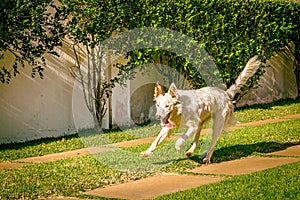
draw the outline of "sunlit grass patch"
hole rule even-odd
[[[80,194],[84,191],[94,189],[98,187],[102,187],[106,185],[120,183],[138,179],[148,174],[144,173],[131,173],[117,170],[109,167],[100,162],[90,155],[88,156],[78,157],[56,161],[54,162],[37,164],[16,169],[0,170],[1,187],[0,198],[3,199],[36,199],[40,197],[57,196],[72,196]]]
[[[269,169],[251,174],[233,177],[229,179],[213,184],[206,185],[202,186],[192,189],[174,193],[162,196],[154,199],[201,199],[205,200],[206,199],[299,199],[300,197],[299,187],[300,181],[299,170],[300,172],[300,162],[289,164],[278,167]]]
[[[59,196],[81,196],[82,192],[112,184],[122,183],[163,172],[174,173],[186,173],[186,170],[203,165],[199,156],[200,145],[194,156],[190,158],[184,157],[184,152],[188,149],[191,144],[191,140],[187,142],[182,151],[177,151],[174,146],[175,140],[166,141],[149,158],[141,158],[140,153],[148,148],[150,144],[141,144],[133,147],[125,148],[121,148],[117,151],[107,152],[100,154],[77,157],[47,163],[35,164],[15,169],[0,170],[0,177],[2,185],[2,189],[0,192],[0,197],[4,199],[10,198],[15,199],[35,199],[40,197]],[[300,119],[296,119],[278,123],[268,124],[256,127],[248,127],[238,130],[232,131],[220,137],[211,161],[214,163],[236,159],[259,153],[263,154],[284,149],[291,145],[300,144]],[[271,194],[280,197],[285,197],[290,198],[295,197],[299,197],[299,193],[297,193],[295,183],[299,183],[299,164],[291,164],[280,168],[279,170],[272,171],[273,169],[240,177],[235,177],[221,183],[201,187],[176,194],[176,197],[184,198],[197,199],[200,192],[208,195],[207,198],[246,198],[255,197],[260,198],[262,194]],[[267,184],[273,184],[274,180],[276,188],[280,186],[280,181],[283,181],[284,192],[279,191],[277,194],[275,189]],[[258,195],[250,196],[251,186]],[[175,197],[171,195],[160,197],[162,198],[171,199]],[[257,193],[258,187],[263,187],[261,194]],[[246,191],[245,195],[240,194],[239,188]],[[234,187],[232,191],[227,195],[229,188]],[[289,180],[291,184],[290,188],[286,188]],[[287,173],[291,170],[291,176]],[[205,138],[204,134],[201,139]]]
[[[277,118],[283,116],[296,114],[300,114],[300,98],[295,99],[281,100],[280,101],[268,104],[258,104],[260,105],[247,106],[236,110],[235,115],[238,121],[242,123],[247,122]]]
[[[0,145],[0,161],[14,160],[27,157],[37,156],[66,151],[78,149],[91,146],[98,146],[104,143],[113,143],[154,136],[158,133],[161,128],[159,124],[152,124],[144,126],[138,126],[129,128],[109,130],[105,130],[100,134],[92,130],[88,132],[87,137],[85,137],[85,133],[81,134],[68,135],[57,138],[46,138],[23,143],[16,143]],[[242,109],[238,109],[235,114],[237,119],[241,122],[246,122],[278,117],[293,114],[300,114],[300,98],[294,100],[284,100],[270,104],[250,106]]]

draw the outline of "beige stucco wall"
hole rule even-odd
[[[87,128],[93,125],[92,118],[90,113],[87,108],[84,100],[82,87],[75,79],[72,73],[76,73],[74,52],[71,47],[65,43],[62,48],[56,50],[61,57],[46,55],[47,66],[43,72],[44,78],[40,79],[38,75],[34,78],[31,77],[31,67],[19,68],[20,74],[13,78],[9,84],[0,84],[0,143],[20,142],[47,137],[55,137],[74,133],[79,129]],[[3,62],[8,63],[13,63],[14,57],[7,53],[4,60],[0,60],[1,67]],[[78,52],[80,62],[85,68],[85,52]]]
[[[146,120],[153,118],[155,113],[154,103],[153,99],[154,89],[155,84],[158,82],[165,87],[169,87],[170,83],[174,81],[178,86],[180,82],[180,88],[188,88],[190,87],[187,80],[186,80],[180,75],[181,79],[177,82],[171,79],[179,76],[179,73],[175,70],[167,66],[156,64],[148,64],[143,66],[144,70],[140,71],[139,69],[136,69],[134,79],[126,81],[126,88],[118,85],[113,89],[112,102],[112,122],[113,126],[119,126],[119,127],[142,123]],[[162,69],[160,68],[165,68],[165,70],[169,70],[168,73],[169,77],[161,73],[158,69]],[[113,74],[116,73],[116,69],[112,69]],[[127,61],[123,60],[124,64]]]
[[[75,58],[71,47],[65,44],[62,49],[58,49],[59,58],[49,55],[46,56],[48,65],[44,72],[44,79],[36,78],[31,78],[31,69],[28,65],[24,69],[20,67],[20,73],[17,77],[13,78],[10,84],[0,84],[0,143],[20,142],[35,139],[58,136],[75,133],[79,129],[89,128],[93,126],[93,118],[86,105],[84,98],[82,86],[71,74],[72,72],[76,74],[75,65]],[[150,73],[145,73],[137,72],[136,78],[127,82],[127,87],[116,86],[113,90],[113,94],[111,102],[111,112],[108,112],[103,121],[104,128],[108,128],[109,121],[118,126],[125,126],[133,124],[133,120],[137,121],[143,111],[146,118],[149,113],[145,107],[145,103],[151,110],[153,94],[151,88],[158,80],[163,85],[168,87],[169,83],[159,72],[150,67]],[[295,98],[297,95],[297,88],[295,75],[293,73],[294,59],[288,52],[283,52],[270,60],[271,67],[266,69],[266,73],[261,80],[261,87],[244,96],[242,100],[238,102],[238,106],[270,102],[284,98]],[[104,67],[113,66],[111,63],[122,61],[127,62],[121,58],[105,57],[109,60]],[[86,66],[86,54],[82,51],[79,55],[83,70]],[[0,62],[12,63],[13,56],[6,55],[5,60],[1,60]],[[115,74],[117,69],[110,69],[111,72],[105,71],[105,76],[109,77]],[[139,97],[146,97],[152,101],[146,101]],[[110,118],[107,114],[111,114]]]
[[[259,83],[261,86],[248,93],[238,102],[237,101],[237,106],[240,107],[247,105],[259,104],[272,102],[277,101],[281,99],[291,98],[295,98],[298,96],[298,92],[296,78],[294,71],[295,58],[287,48],[283,51],[269,60],[266,64],[271,66],[265,69],[265,74],[261,77]]]
[[[75,132],[72,114],[72,93],[73,81],[66,70],[56,71],[57,65],[66,66],[72,64],[63,58],[57,59],[47,55],[49,68],[45,69],[44,74],[44,79],[40,79],[39,77],[33,78],[31,76],[31,69],[28,65],[24,68],[20,68],[20,74],[11,80],[10,84],[0,84],[0,125],[0,143],[18,142],[41,138],[44,137],[52,137]],[[12,63],[13,57],[6,53],[6,58],[0,62]]]

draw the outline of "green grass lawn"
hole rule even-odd
[[[231,199],[235,200],[238,199],[267,199],[265,200],[274,199],[291,199],[295,200],[300,198],[300,177],[299,173],[300,169],[300,162],[290,164],[266,170],[247,175],[237,176],[231,178],[227,180],[212,184],[202,186],[192,189],[180,192],[178,192],[156,198],[154,198],[158,200],[163,199],[199,199],[203,200],[210,199],[222,199],[226,200]]]
[[[16,169],[8,169],[0,171],[0,178],[2,185],[2,189],[0,193],[0,197],[4,199],[8,198],[17,199],[26,198],[31,199],[40,197],[57,196],[80,196],[83,191],[105,186],[110,184],[121,183],[164,172],[185,173],[185,170],[202,165],[197,153],[191,159],[181,156],[154,172],[140,171],[142,172],[135,172],[121,171],[105,165],[97,160],[91,155],[73,158],[47,163],[36,164]],[[235,198],[259,198],[263,195],[276,195],[283,198],[299,196],[299,191],[297,188],[300,182],[299,175],[300,162],[264,171],[253,174],[235,177],[219,183],[186,191],[180,193],[180,197],[194,199],[200,197],[202,193],[208,197],[217,198]],[[291,145],[300,144],[300,119],[265,125],[257,127],[249,127],[231,132],[221,137],[217,145],[212,161],[219,162],[235,159],[252,155],[262,154],[283,149]],[[106,152],[107,158],[112,160],[124,160],[130,163],[135,161],[126,157],[117,157],[123,155],[114,153]],[[146,148],[148,145],[141,145],[134,147],[126,148],[126,151],[138,153]],[[177,196],[163,196],[160,198],[172,199]],[[164,160],[169,160],[170,156],[165,154]],[[167,141],[161,148],[169,145]],[[139,160],[138,155],[136,160]],[[280,184],[282,181],[282,188]]]
[[[276,102],[268,104],[256,105],[243,107],[243,108],[236,109],[235,115],[239,122],[245,123],[246,122],[256,121],[261,120],[278,118],[279,117],[288,115],[299,114],[300,112],[300,98],[298,98],[294,100],[283,100]]]
[[[0,145],[0,162],[3,161],[16,160],[16,159],[42,155],[61,152],[71,150],[83,148],[85,146],[82,142],[81,138],[76,134],[57,138],[46,138],[32,141],[24,143],[17,143]],[[284,100],[280,101],[270,104],[249,106],[241,109],[236,110],[235,115],[239,122],[247,122],[279,117],[294,114],[300,113],[300,98],[293,100]],[[160,127],[159,125],[149,125],[146,126],[122,130],[105,131],[103,135],[112,143],[130,140],[137,138],[154,136],[159,131]]]
[[[97,154],[98,161],[94,156],[89,155],[45,163],[35,164],[14,169],[0,170],[0,178],[2,186],[0,193],[0,199],[36,199],[41,197],[58,196],[73,196],[91,198],[98,198],[82,195],[82,192],[111,184],[122,183],[165,172],[178,173],[186,173],[186,170],[202,165],[199,153],[201,146],[196,150],[195,155],[190,158],[183,157],[184,151],[188,148],[189,142],[180,153],[174,149],[174,141],[167,141],[148,159],[141,159],[139,153],[147,148],[149,144],[138,145],[133,147],[121,149],[115,152],[109,152]],[[300,199],[300,177],[299,172],[300,162],[266,170],[247,175],[232,177],[224,181],[173,194],[162,196],[157,199],[279,199]],[[217,163],[254,155],[266,156],[265,153],[281,150],[293,145],[300,144],[300,119],[295,119],[282,122],[253,127],[247,127],[224,134],[219,140],[212,158],[212,163]],[[52,139],[44,139],[26,143],[5,145],[0,145],[0,157],[1,161],[70,150],[84,147],[80,138],[76,135]],[[299,100],[280,102],[269,106],[251,107],[237,111],[237,116],[244,122],[277,117],[292,114],[300,113],[300,104]],[[153,125],[121,131],[114,131],[106,134],[110,141],[116,142],[135,138],[141,132],[145,135],[154,135],[160,127]],[[130,168],[134,170],[119,170],[123,168],[117,164]],[[202,142],[206,136],[202,136]],[[157,167],[151,170],[152,166]],[[101,162],[102,158],[106,162]]]

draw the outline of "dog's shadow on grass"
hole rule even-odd
[[[238,159],[252,155],[269,153],[277,151],[284,150],[289,147],[292,146],[300,144],[298,143],[288,143],[266,142],[259,142],[261,143],[250,144],[240,145],[236,145],[222,148],[215,150],[211,159],[212,164],[213,163],[218,163],[226,161],[234,160]],[[203,158],[200,155],[196,154],[186,159],[190,159],[196,162],[201,163]]]

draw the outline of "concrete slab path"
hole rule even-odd
[[[24,158],[8,162],[0,162],[0,170],[4,169],[15,168],[21,167],[33,164],[35,163],[50,162],[63,159],[70,158],[78,156],[82,156],[86,155],[91,154],[108,151],[111,151],[117,148],[113,147],[107,146],[105,147],[92,147],[81,149],[63,152],[51,154],[49,154],[41,156],[32,157]]]
[[[70,158],[77,156],[82,156],[90,154],[108,151],[114,150],[115,148],[108,146],[104,146],[106,147],[92,147],[75,150],[58,153],[44,155],[42,156],[32,157],[20,159],[16,160],[19,162],[29,163],[33,163],[50,162],[63,159]]]
[[[89,200],[87,199],[78,198],[72,197],[54,197],[52,198],[39,198],[39,200]]]
[[[278,118],[262,120],[250,122],[238,124],[235,126],[239,127],[256,126],[260,126],[265,124],[274,123],[285,121],[287,120],[300,118],[300,114],[293,114],[295,115],[291,115],[279,117]]]
[[[297,146],[292,146],[287,148],[287,149],[275,152],[269,153],[267,154],[270,155],[286,156],[299,156],[300,158],[300,145],[295,145]]]
[[[1,162],[0,165],[0,170],[4,169],[17,168],[22,167],[30,164],[26,163],[27,164],[23,163],[11,162]]]
[[[153,142],[154,141],[156,137],[150,137],[148,138],[143,138],[127,141],[115,143],[112,144],[112,146],[123,148],[135,146],[140,144],[144,144]],[[178,137],[179,136],[169,136],[171,137],[167,137],[166,140],[172,140]]]
[[[184,175],[166,174],[164,175],[151,177],[135,181],[129,182],[123,184],[108,186],[110,187],[100,188],[86,192],[83,194],[110,198],[133,199],[149,199],[166,194],[184,190],[193,188],[197,187],[201,185],[213,183],[218,182],[225,179],[224,177],[210,176],[200,176]]]
[[[204,175],[177,175],[173,174],[169,175],[164,175],[147,178],[122,184],[108,186],[104,188],[100,188],[86,192],[83,194],[111,198],[134,199],[149,199],[166,194],[194,188],[203,185],[218,182],[226,179],[225,175],[235,176],[240,175],[247,174],[295,162],[300,162],[300,156],[296,157],[251,157],[203,166],[190,170],[187,172],[206,174]],[[277,155],[284,153],[284,156],[294,156],[299,154],[300,145],[290,147],[285,150],[272,153],[272,154]]]
[[[300,158],[290,158],[282,157],[278,158],[264,157],[252,157],[248,158],[244,158],[220,163],[212,164],[195,168],[189,171],[190,172],[207,174],[224,175],[240,175],[247,174],[271,168],[280,166],[282,165],[300,161]]]
[[[151,142],[156,138],[154,137],[144,138],[128,141],[116,143],[105,147],[92,147],[75,150],[58,153],[50,154],[45,155],[20,159],[9,162],[0,162],[0,169],[14,168],[21,167],[25,165],[24,163],[28,164],[33,163],[49,162],[73,157],[78,156],[83,156],[89,154],[97,153],[101,152],[114,150],[116,148],[128,147]],[[273,119],[262,120],[246,123],[238,124],[234,127],[229,127],[228,130],[234,130],[242,128],[248,126],[258,126],[270,123],[274,123],[292,119],[300,118],[300,114],[296,114],[292,115],[284,116]],[[201,134],[205,134],[212,131],[209,129],[205,129],[201,131]],[[171,140],[179,136],[172,136],[166,139]]]

